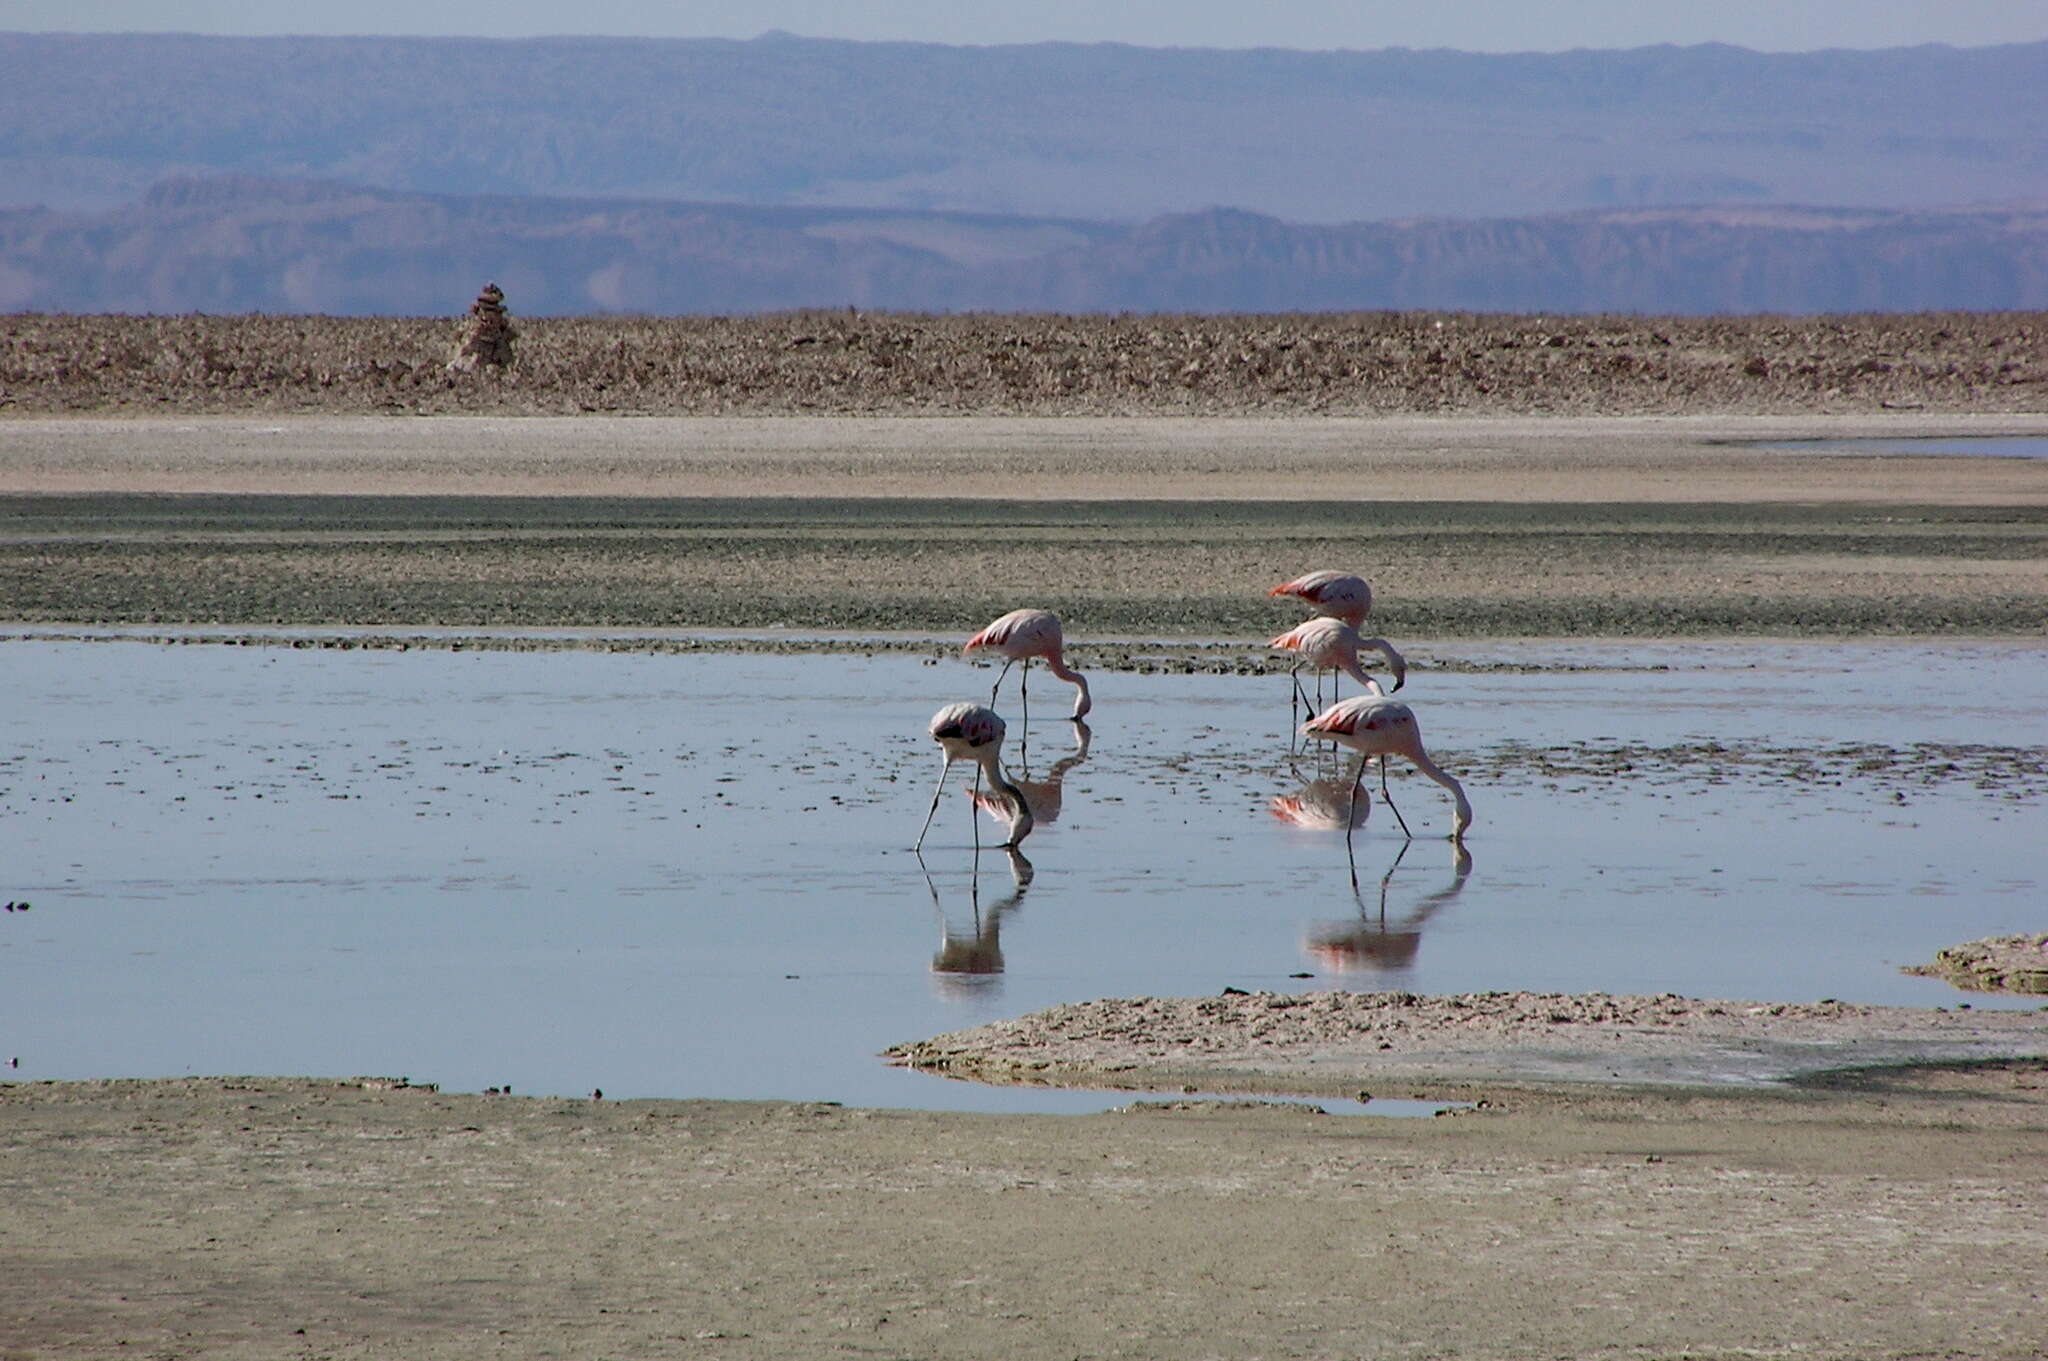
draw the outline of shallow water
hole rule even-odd
[[[1291,756],[1284,677],[1099,674],[1085,750],[1064,714],[1071,691],[1037,673],[1028,732],[1007,689],[1011,755],[1041,817],[1014,866],[956,770],[921,860],[910,852],[940,764],[923,727],[942,701],[986,696],[991,670],[906,656],[335,650],[32,640],[0,644],[10,703],[0,715],[1,894],[32,907],[0,918],[0,1057],[19,1055],[18,1079],[227,1073],[400,1074],[466,1091],[820,1100],[965,1109],[1099,1110],[1105,1097],[983,1088],[887,1067],[882,1047],[1075,999],[1247,989],[1598,990],[1738,998],[2025,1007],[1897,972],[1960,940],[2041,928],[2048,650],[2031,644],[1598,644],[1415,648],[1407,690],[1433,752],[1464,780],[1477,814],[1464,865],[1446,843],[1450,803],[1433,784],[1396,772],[1393,796],[1419,839],[1409,844],[1380,805],[1354,834],[1356,893],[1337,806],[1318,828],[1276,814],[1340,767],[1314,752]]]
[[[1756,442],[1749,447],[1784,452],[1836,454],[1866,454],[1882,456],[1965,456],[2011,458],[2048,458],[2048,436],[1973,436],[1966,437],[1850,438]]]

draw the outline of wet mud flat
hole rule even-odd
[[[551,1355],[1176,1357],[1673,1356],[2034,1357],[2048,1344],[2038,1266],[2048,1251],[2039,1155],[2048,1121],[2048,1070],[2029,1064],[1861,1074],[1774,1092],[1495,1092],[1484,1108],[1435,1120],[1364,1120],[1275,1107],[1178,1107],[1163,1101],[1090,1117],[984,1117],[777,1103],[603,1101],[451,1094],[399,1082],[250,1078],[0,1085],[0,1174],[9,1183],[0,1336],[14,1355],[538,1357]]]
[[[1311,564],[1342,563],[1375,581],[1378,632],[1439,637],[2037,633],[2048,612],[2048,460],[1768,452],[1757,439],[2048,434],[2048,416],[1885,413],[1839,416],[1618,418],[756,419],[236,417],[0,419],[0,615],[32,622],[545,627],[969,631],[1025,599],[1061,613],[1071,637],[1270,635],[1278,618],[1264,589]]]
[[[2048,1011],[1995,1013],[1823,1003],[1747,1002],[1591,994],[1492,993],[1426,997],[1396,991],[1365,994],[1236,993],[1200,999],[1112,999],[1070,1005],[890,1049],[891,1059],[920,1069],[987,1082],[1086,1084],[1140,1073],[1153,1083],[1200,1075],[1210,1083],[1294,1082],[1317,1090],[1371,1073],[1375,1081],[1620,1083],[1706,1086],[1784,1081],[1827,1071],[1952,1062],[2048,1061]]]
[[[2035,634],[2048,616],[2048,506],[1588,504],[921,500],[645,500],[71,495],[0,497],[0,609],[17,622],[789,630],[794,641],[845,630],[968,633],[1025,598],[1059,613],[1080,647],[1093,635],[1264,639],[1287,622],[1264,591],[1300,563],[1361,563],[1376,581],[1373,630],[1389,637]]]

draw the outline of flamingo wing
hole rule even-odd
[[[1042,609],[1023,608],[1009,612],[993,621],[968,640],[962,651],[970,651],[979,647],[994,647],[1003,649],[1011,655],[1041,652],[1060,643],[1060,626],[1056,616]]]

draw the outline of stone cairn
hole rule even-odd
[[[517,333],[510,323],[502,290],[493,282],[488,282],[470,308],[454,357],[447,366],[452,370],[469,371],[480,367],[503,368],[513,361],[513,342]]]

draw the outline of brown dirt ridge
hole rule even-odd
[[[1907,968],[1908,973],[1941,978],[1957,987],[1975,991],[2048,994],[2048,933],[2032,933],[1983,939],[1941,949],[1931,963]]]
[[[1595,1082],[1692,1085],[1784,1081],[1830,1070],[1915,1062],[2048,1058],[2048,1012],[1993,1013],[1821,1003],[1703,1001],[1678,997],[1510,992],[1438,996],[1329,991],[1309,993],[1228,993],[1216,997],[1108,999],[1068,1005],[890,1049],[891,1058],[910,1066],[993,1082],[1048,1082],[1083,1085],[1117,1074],[1196,1076],[1239,1083],[1290,1081],[1329,1091],[1328,1084],[1387,1079]]]
[[[2031,312],[1724,317],[1543,316],[1404,312],[1266,315],[1057,315],[800,312],[753,317],[521,318],[508,297],[520,337],[512,365],[451,372],[447,358],[463,331],[459,319],[284,316],[0,316],[0,413],[216,412],[735,415],[789,414],[1172,415],[1217,414],[1753,414],[1900,409],[2008,412],[2048,408],[2048,321]]]

